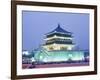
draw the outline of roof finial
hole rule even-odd
[[[60,24],[58,22],[58,28],[60,28]]]

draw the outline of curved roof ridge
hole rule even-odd
[[[55,32],[68,34],[68,33],[72,33],[70,32],[69,32],[60,27],[60,24],[58,24],[57,28],[56,28],[52,31],[46,34],[54,33]]]

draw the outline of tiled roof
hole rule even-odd
[[[60,33],[71,34],[71,32],[69,32],[60,27],[60,24],[58,24],[58,27],[52,31],[46,34],[56,33]]]

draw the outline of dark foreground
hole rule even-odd
[[[22,64],[22,68],[24,69],[28,69],[41,68],[47,68],[60,67],[68,67],[81,66],[88,66],[89,64],[89,62],[85,62],[73,63],[66,63],[62,62],[64,63],[46,63],[38,64],[40,63],[36,64],[32,63],[28,64]]]

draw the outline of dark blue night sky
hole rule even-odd
[[[23,26],[23,30],[22,34],[23,38],[22,44],[23,42],[23,50],[28,50],[30,51],[37,48],[44,43],[43,37],[44,39],[44,34],[45,34],[55,29],[58,25],[59,23],[61,27],[67,31],[72,32],[74,37],[74,39],[73,40],[77,47],[82,50],[89,49],[89,14],[83,13],[85,14],[79,13],[81,14],[77,13],[61,13],[57,12],[59,13],[49,12],[41,12],[27,11],[23,11],[22,13],[23,17],[22,15]]]

